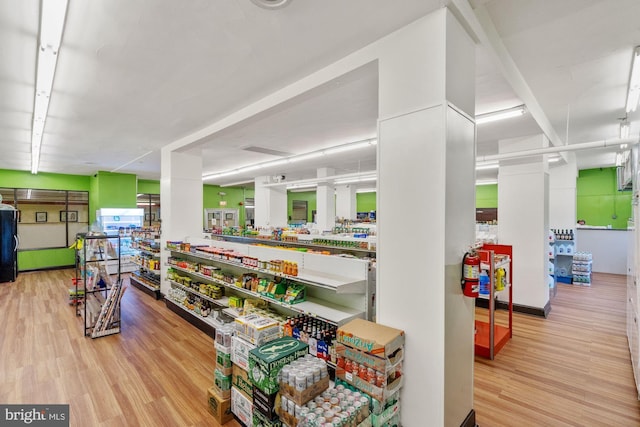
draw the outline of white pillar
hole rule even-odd
[[[402,424],[408,426],[459,426],[473,414],[474,300],[463,296],[460,285],[462,257],[475,238],[475,133],[473,120],[475,97],[475,47],[473,41],[448,9],[443,8],[393,34],[379,60],[379,116],[377,217],[378,221],[377,292],[377,322],[406,330],[404,369],[407,373],[401,396]],[[399,225],[420,217],[420,226],[407,231]]]
[[[162,264],[165,265],[169,254],[164,248],[167,240],[176,240],[181,241],[188,237],[201,237],[203,229],[203,197],[202,164],[201,157],[177,152],[173,152],[168,149],[163,148],[161,154],[161,180],[162,234]],[[166,268],[161,268],[161,292],[165,295],[170,287],[166,279]]]
[[[357,211],[356,187],[353,185],[348,184],[344,185],[340,185],[336,186],[335,208],[336,214],[335,216],[339,218],[352,219],[356,219]]]
[[[548,265],[549,194],[548,163],[544,155],[533,158],[501,162],[498,177],[498,237],[501,244],[513,245],[513,300],[514,304],[533,308],[541,314],[549,310]],[[506,153],[530,149],[548,147],[549,141],[543,134],[529,137],[517,138],[499,141],[499,153]]]
[[[256,227],[284,227],[288,225],[287,206],[287,193],[286,186],[270,187],[265,187],[265,184],[274,183],[273,178],[269,176],[260,176],[255,178],[255,191],[254,195],[255,217],[254,223]]]
[[[549,227],[557,229],[574,229],[578,220],[577,215],[577,183],[578,171],[574,152],[567,153],[567,163],[559,166],[550,165],[549,170]]]
[[[320,183],[317,185],[316,196],[316,211],[316,226],[320,231],[333,229],[335,225],[336,212],[335,187],[333,183]],[[330,168],[319,168],[317,171],[317,177],[320,178],[334,175],[334,169]]]

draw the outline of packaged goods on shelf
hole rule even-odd
[[[253,344],[237,336],[233,336],[231,348],[232,348],[231,359],[234,364],[245,370],[249,370],[249,352],[257,347]]]
[[[283,327],[283,334],[300,340],[308,344],[310,354],[324,360],[336,362],[335,353],[335,347],[336,327],[324,321],[305,315],[301,314],[293,318],[288,318]]]
[[[249,375],[254,385],[261,389],[264,393],[269,394],[277,392],[279,387],[278,380],[278,375],[283,366],[301,357],[304,357],[308,352],[308,345],[289,337],[284,337],[270,342],[249,352]]]
[[[403,381],[402,364],[404,337],[403,331],[360,319],[356,319],[338,328],[337,339],[339,344],[336,349],[338,356],[337,361],[336,376],[370,395],[376,399],[383,401],[401,387]]]
[[[253,405],[252,400],[243,395],[239,390],[233,387],[231,391],[231,407],[232,413],[236,415],[241,422],[246,426],[253,426]]]
[[[277,321],[257,314],[248,314],[250,315],[241,316],[235,319],[235,328],[237,336],[251,343],[259,346],[282,336],[281,326]]]
[[[280,393],[288,399],[292,401],[297,405],[302,406],[322,393],[329,388],[329,379],[327,365],[325,361],[316,358],[308,354],[301,358],[282,367],[278,377]]]
[[[221,371],[216,368],[214,371],[214,386],[216,390],[219,395],[226,399],[230,397],[231,382],[232,382],[231,374],[226,375]]]
[[[280,396],[278,392],[266,393],[254,384],[253,387],[253,396],[254,418],[254,423],[255,425],[256,415],[260,415],[260,418],[266,421],[271,422],[278,420],[278,415],[276,412],[276,408],[280,403]]]
[[[207,399],[209,408],[217,422],[222,425],[234,418],[231,409],[231,398],[224,398],[217,393],[215,387],[210,387],[207,392]]]
[[[233,325],[224,325],[224,326],[216,328],[215,335],[215,343],[226,348],[231,348],[232,344],[232,338],[234,330]]]
[[[282,421],[277,416],[274,418],[270,418],[260,411],[256,409],[257,407],[254,401],[253,427],[282,427],[283,425]]]
[[[242,368],[235,363],[232,368],[232,387],[236,388],[242,392],[249,400],[253,401],[253,386],[246,370]]]

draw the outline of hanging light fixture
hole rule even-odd
[[[634,49],[632,63],[629,80],[626,107],[626,111],[627,113],[636,111],[638,105],[640,101],[640,45]]]

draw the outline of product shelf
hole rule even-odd
[[[211,241],[235,241],[245,243],[251,243],[266,244],[270,246],[276,246],[280,245],[284,246],[305,248],[343,252],[350,252],[362,254],[376,254],[376,249],[368,249],[352,247],[343,247],[339,246],[323,245],[310,242],[298,241],[285,241],[262,238],[256,238],[241,236],[217,235],[212,235]]]
[[[354,280],[350,278],[328,273],[302,269],[299,269],[299,273],[296,277],[282,273],[260,268],[251,267],[240,263],[222,259],[212,256],[197,252],[190,252],[172,249],[166,249],[172,252],[194,257],[243,269],[248,271],[257,272],[270,275],[276,277],[282,277],[300,283],[321,288],[332,290],[338,293],[362,293],[365,284],[365,280]]]
[[[359,310],[343,306],[326,301],[308,297],[307,300],[296,304],[290,304],[273,299],[253,291],[239,287],[227,282],[186,269],[173,265],[168,265],[173,269],[184,272],[209,282],[221,285],[236,291],[268,302],[285,308],[292,311],[316,317],[334,324],[341,325],[356,318],[364,316],[364,312]],[[238,265],[234,262],[233,265]]]
[[[199,320],[207,325],[214,330],[218,326],[210,316],[204,317],[200,316],[192,310],[189,309],[183,305],[169,298],[164,298],[167,305],[171,304],[171,307],[175,307],[184,312],[188,314],[194,318]]]
[[[161,253],[159,249],[157,250],[153,250],[146,248],[135,246],[131,246],[135,249],[142,253],[147,254],[155,258],[159,258],[161,255]]]
[[[215,304],[221,307],[225,307],[225,308],[229,307],[229,298],[225,296],[219,299],[214,299],[208,296],[203,294],[196,290],[181,284],[172,280],[168,280],[171,284],[171,285],[179,288],[191,293],[205,300]]]

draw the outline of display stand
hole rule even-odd
[[[475,324],[476,331],[475,336],[475,354],[493,360],[496,355],[512,337],[512,316],[513,312],[512,295],[512,270],[511,266],[512,254],[512,246],[508,245],[484,244],[478,252],[481,260],[481,270],[487,273],[489,278],[488,289],[488,295],[482,295],[478,298],[488,298],[488,321],[476,319]],[[508,327],[496,324],[495,319],[495,311],[497,307],[497,294],[504,294],[508,296]],[[504,281],[496,287],[496,271],[500,268],[504,269]]]
[[[121,327],[120,301],[124,291],[122,284],[120,272],[120,259],[119,255],[120,238],[101,235],[80,234],[76,235],[76,276],[74,280],[76,301],[76,315],[83,317],[83,324],[84,336],[90,336],[94,338],[120,333]],[[117,266],[115,281],[107,272],[107,265],[108,261]]]
[[[142,291],[158,299],[161,298],[160,284],[161,280],[160,275],[160,269],[161,265],[160,256],[160,232],[156,229],[144,229],[131,232],[132,247],[138,251],[138,255],[134,259],[134,263],[138,266],[138,270],[131,273],[130,280],[131,284]]]

